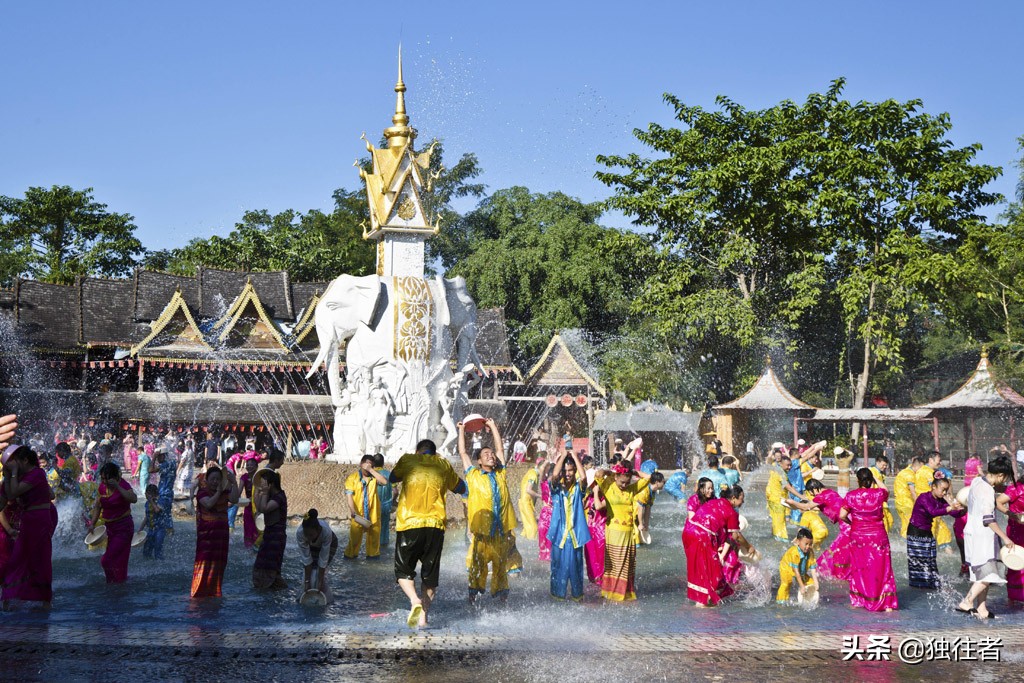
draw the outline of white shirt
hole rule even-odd
[[[319,568],[326,569],[329,563],[330,547],[332,543],[333,532],[327,522],[323,520],[318,520],[320,527],[320,533],[314,543],[310,544],[307,540],[302,526],[300,525],[296,531],[296,539],[304,565],[308,567],[313,564],[313,560],[311,552],[311,546],[320,549],[317,560]]]

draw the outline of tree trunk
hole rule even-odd
[[[868,390],[872,364],[872,340],[873,336],[872,319],[875,302],[875,293],[876,285],[873,281],[869,289],[869,298],[867,312],[867,319],[863,336],[863,356],[862,369],[856,379],[854,396],[852,408],[857,409],[863,408]],[[851,439],[855,440],[859,432],[860,427],[859,423],[854,423],[851,427]]]

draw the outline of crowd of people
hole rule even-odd
[[[682,532],[687,598],[699,607],[714,606],[730,596],[763,556],[743,535],[747,520],[739,513],[746,499],[736,458],[711,456],[691,487],[688,474],[680,469],[667,479],[643,453],[641,441],[617,445],[607,464],[599,466],[567,441],[539,450],[521,481],[518,501],[512,497],[507,476],[506,448],[497,425],[488,419],[472,427],[459,423],[458,448],[462,474],[426,439],[388,471],[381,456],[366,455],[343,486],[350,516],[345,558],[377,559],[390,544],[391,515],[395,514],[394,574],[409,603],[408,626],[426,627],[437,588],[448,513],[445,496],[450,492],[464,498],[468,544],[466,559],[468,600],[487,594],[504,601],[510,590],[510,579],[523,570],[522,543],[536,541],[536,558],[550,566],[550,594],[557,599],[582,599],[587,581],[596,585],[605,601],[637,600],[637,548],[649,542],[651,507],[662,488],[687,509]],[[120,464],[107,440],[81,454],[65,440],[55,445],[56,477],[48,456],[16,441],[14,417],[0,419],[0,443],[3,449],[3,485],[0,491],[0,576],[3,600],[48,603],[52,600],[52,537],[58,520],[53,500],[76,487],[87,511],[84,523],[104,550],[100,564],[109,584],[126,581],[131,548],[139,542],[131,507],[144,498],[144,556],[161,559],[175,488],[186,491],[195,508],[196,545],[191,596],[196,599],[221,596],[231,534],[241,511],[244,546],[253,549],[252,584],[256,590],[281,590],[289,587],[282,570],[288,540],[288,501],[279,472],[286,455],[274,446],[204,444],[144,442],[138,462],[131,461],[128,440],[121,444]],[[838,447],[833,452],[838,468],[835,490],[825,486],[821,458],[826,442],[788,446],[777,442],[767,455],[766,511],[774,539],[783,545],[776,598],[779,603],[813,598],[822,579],[846,582],[852,607],[886,612],[899,608],[889,532],[906,537],[909,585],[920,590],[939,588],[938,550],[956,543],[971,587],[956,610],[985,619],[994,616],[986,601],[991,585],[1007,584],[1010,601],[1024,601],[1024,577],[1020,571],[1002,571],[1000,550],[1024,541],[1024,482],[1016,482],[1013,462],[1001,454],[968,462],[964,491],[953,498],[951,475],[938,452],[913,457],[894,479],[896,517],[889,509],[889,456],[877,456],[874,466],[851,470],[853,454]],[[302,590],[332,601],[331,568],[341,542],[314,508],[306,512],[293,534],[303,565]],[[996,509],[1008,516],[1005,530],[996,521]],[[837,529],[832,542],[827,521]],[[953,532],[941,519],[953,519]]]

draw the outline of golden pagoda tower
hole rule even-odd
[[[410,126],[405,103],[406,86],[403,82],[401,48],[399,48],[398,67],[398,80],[394,89],[396,93],[396,109],[392,119],[392,125],[383,131],[388,147],[378,149],[362,136],[372,160],[372,171],[368,173],[361,169],[360,176],[365,182],[371,222],[364,229],[363,239],[376,241],[376,272],[378,276],[423,277],[425,266],[425,240],[439,232],[439,222],[432,224],[425,211],[421,196],[424,186],[423,173],[427,173],[433,148],[417,155],[413,148],[416,130]]]

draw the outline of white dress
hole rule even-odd
[[[986,524],[995,518],[995,490],[983,476],[978,476],[972,482],[969,490],[967,520],[964,532],[965,559],[970,568],[970,577],[972,582],[982,582],[990,584],[1002,584],[1007,582],[1000,574],[1000,564],[999,557],[1000,539]]]

